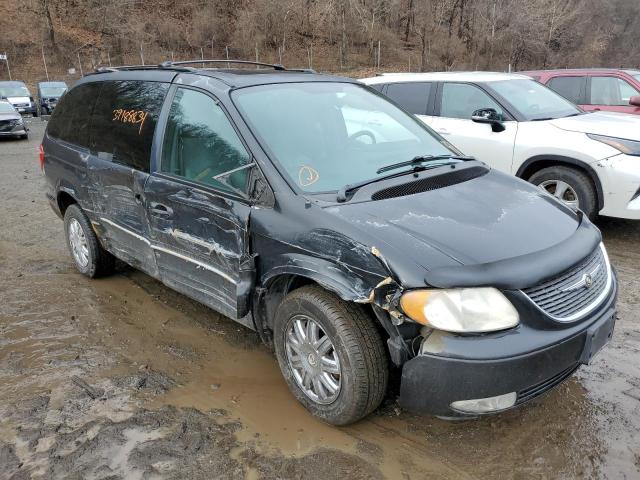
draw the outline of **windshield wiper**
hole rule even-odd
[[[552,117],[546,117],[542,118],[537,118],[530,120],[533,121],[544,121],[553,120],[556,118]]]
[[[435,155],[417,156],[410,160],[396,163],[392,164],[379,168],[376,172],[378,174],[388,171],[406,166],[410,166],[417,165],[427,162],[441,160],[456,160],[465,161],[474,160],[474,157],[464,156],[459,156],[447,154],[448,155]]]
[[[377,170],[377,174],[404,166],[412,166],[413,168],[407,170],[346,185],[339,190],[337,196],[337,201],[341,203],[346,201],[348,194],[355,191],[364,186],[384,180],[439,167],[452,162],[441,162],[431,165],[421,165],[422,162],[433,160],[458,160],[465,161],[475,159],[471,157],[449,155],[440,155],[436,156],[419,156],[409,161],[401,162],[383,167]]]

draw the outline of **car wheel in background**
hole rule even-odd
[[[113,272],[115,263],[115,258],[108,252],[102,248],[88,218],[78,205],[74,204],[69,206],[65,212],[64,219],[64,225],[67,242],[68,247],[77,269],[83,274],[91,278],[107,275]]]
[[[365,417],[380,405],[386,392],[388,377],[388,363],[382,340],[372,320],[361,306],[343,301],[332,293],[316,286],[305,286],[291,292],[279,305],[275,316],[274,339],[276,354],[281,370],[290,389],[297,399],[314,415],[328,423],[335,425],[346,425]]]
[[[553,166],[538,171],[529,178],[529,182],[540,187],[572,208],[582,210],[592,221],[597,215],[597,196],[595,188],[591,179],[588,175],[581,171],[570,167],[560,166]]]

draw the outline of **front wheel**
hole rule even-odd
[[[365,417],[379,406],[386,392],[388,377],[388,363],[382,340],[372,320],[360,306],[342,301],[333,294],[316,286],[305,286],[293,291],[281,303],[276,311],[274,338],[276,354],[283,375],[292,393],[314,415],[332,425],[346,425]]]
[[[583,172],[573,168],[558,165],[542,169],[532,175],[528,181],[536,185],[574,209],[581,209],[592,221],[597,215],[597,194],[591,178]]]

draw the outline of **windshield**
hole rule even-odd
[[[67,86],[55,86],[53,87],[50,86],[46,87],[40,87],[41,95],[44,97],[60,97],[67,90]]]
[[[438,137],[419,121],[380,96],[359,85],[344,83],[309,82],[256,86],[234,91],[234,99],[239,109],[272,158],[282,166],[293,183],[306,192],[322,192],[335,191],[346,185],[378,177],[379,168],[398,162],[406,161],[421,155],[444,155],[457,153],[453,147]]]
[[[30,95],[29,90],[24,86],[8,86],[0,85],[0,97],[29,97]]]
[[[0,102],[0,114],[12,113],[16,113],[16,111],[13,106],[9,103],[4,102]]]
[[[518,80],[506,80],[490,82],[490,87],[518,110],[527,121],[546,119],[552,119],[574,115],[583,112],[563,97],[541,84],[533,80],[526,79]]]

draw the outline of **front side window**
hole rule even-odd
[[[513,79],[507,80],[492,81],[487,84],[490,88],[512,105],[526,121],[543,120],[558,118],[580,114],[582,111],[572,103],[549,88],[533,80],[527,79]]]
[[[90,148],[99,158],[131,167],[144,172],[149,172],[151,150],[154,132],[160,110],[168,89],[168,84],[159,82],[137,81],[101,81],[102,87],[91,118]],[[63,97],[63,104],[75,89]],[[54,110],[55,115],[59,107]]]
[[[409,160],[420,155],[437,155],[456,154],[455,150],[414,117],[406,113],[383,97],[360,85],[348,83],[324,82],[306,82],[253,86],[233,91],[233,100],[271,158],[280,165],[292,183],[305,192],[333,192],[348,184],[376,178],[378,169],[389,164]]]
[[[587,78],[586,76],[559,76],[551,79],[548,86],[553,90],[571,102],[577,104],[583,104],[585,98]]]
[[[443,83],[441,111],[440,117],[470,120],[473,113],[477,110],[490,108],[494,109],[501,115],[502,109],[489,95],[478,87],[470,84],[452,83]]]
[[[248,168],[243,168],[251,164],[251,158],[223,110],[210,96],[197,91],[181,88],[177,91],[172,103],[163,143],[161,168],[163,172],[175,175],[222,190],[246,193]]]
[[[413,114],[422,115],[426,115],[427,105],[431,88],[431,83],[421,82],[409,82],[405,83],[388,84],[386,95],[403,108]]]
[[[628,106],[631,97],[639,95],[638,91],[628,83],[622,79],[616,77],[606,76],[595,76],[591,78],[591,105],[618,106]]]

